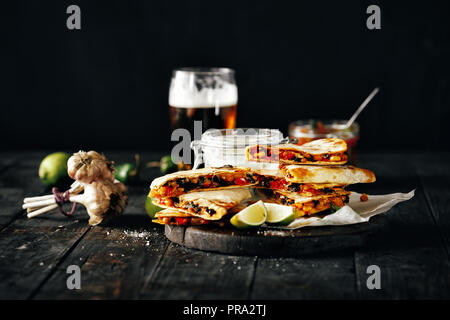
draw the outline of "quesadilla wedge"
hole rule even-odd
[[[328,165],[336,165],[345,164],[347,161],[347,145],[345,141],[341,139],[331,138],[326,138],[312,141],[303,145],[289,144],[284,144],[275,146],[257,145],[246,147],[246,157],[248,161],[269,162],[278,162],[282,164],[305,164]]]
[[[219,220],[229,212],[232,208],[236,206],[242,201],[248,199],[252,196],[251,192],[246,188],[235,188],[229,189],[207,191],[203,191],[184,194],[177,197],[172,197],[158,198],[154,199],[154,204],[161,207],[179,209],[194,216],[200,217],[206,220]]]
[[[280,168],[286,180],[290,182],[299,183],[322,183],[345,184],[368,183],[375,182],[376,180],[375,174],[370,170],[358,168],[353,166],[325,166],[297,165],[287,165]]]
[[[286,180],[281,171],[277,170],[259,169],[260,170],[254,169],[254,172],[257,174],[258,184],[253,187],[260,188],[265,188],[269,189],[285,191],[290,192],[295,192],[300,195],[308,197],[332,193],[336,191],[342,190],[346,185],[345,184],[323,183],[297,183]]]
[[[209,224],[213,221],[203,219],[192,215],[181,210],[172,208],[167,208],[163,210],[156,213],[155,218],[151,221],[159,224],[182,225],[200,225]]]
[[[193,170],[181,171],[173,173],[154,179],[152,183],[151,182],[149,197],[172,197],[191,192],[202,191],[212,189],[216,190],[249,186],[256,184],[256,179],[253,172],[248,168],[226,166],[218,168],[205,168]]]
[[[268,199],[280,204],[292,206],[298,211],[298,217],[308,215],[312,215],[330,209],[333,203],[336,206],[341,207],[349,201],[349,196],[350,192],[343,190],[337,191],[330,194],[311,197],[305,197],[293,192],[289,192],[274,190],[265,190],[264,194],[268,197]]]

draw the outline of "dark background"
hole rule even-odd
[[[361,124],[361,149],[449,149],[450,93],[450,79],[449,2],[373,1],[201,1],[197,0],[145,1],[17,1],[7,4],[2,2],[1,15],[2,42],[1,49],[0,129],[2,149],[145,149],[169,149],[168,91],[171,69],[180,66],[226,66],[235,68],[239,90],[238,126],[278,128],[286,132],[289,121],[310,118],[348,118],[374,87],[379,86],[381,91],[357,121]],[[81,7],[82,30],[73,31],[66,28],[66,7],[74,3]],[[366,7],[374,3],[381,7],[382,30],[366,29]]]

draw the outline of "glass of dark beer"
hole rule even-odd
[[[172,129],[183,128],[188,130],[194,138],[194,121],[201,121],[203,132],[210,128],[223,129],[230,129],[235,128],[238,93],[234,75],[234,70],[227,68],[182,68],[173,70],[169,93],[169,100],[170,118]]]

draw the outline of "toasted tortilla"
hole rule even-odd
[[[151,183],[149,195],[151,197],[162,197],[177,196],[184,193],[211,190],[220,190],[255,185],[256,181],[252,179],[252,173],[249,168],[228,166],[217,168],[204,168],[200,169],[175,172],[155,179]],[[215,182],[210,186],[205,186],[198,182],[203,179],[209,179],[207,180],[218,179],[219,182]],[[181,186],[176,182],[181,179],[189,182],[189,190]],[[245,179],[245,181],[241,179],[240,184],[236,184],[235,180],[241,178]],[[218,185],[215,184],[228,184],[216,186]]]
[[[287,165],[280,168],[284,175],[287,181],[297,183],[329,183],[346,185],[360,183],[368,183],[375,182],[376,180],[375,174],[370,170],[358,168],[353,166],[328,166],[326,167],[322,166],[300,165]]]
[[[188,213],[184,211],[172,208],[167,208],[162,210],[155,214],[155,219],[152,220],[152,222],[164,225],[166,224],[175,225],[202,225],[208,222],[198,217],[195,217]],[[184,222],[180,224],[179,220],[174,218],[183,218]],[[170,219],[163,219],[168,218]]]
[[[314,200],[324,199],[342,195],[349,195],[350,193],[351,192],[345,190],[341,190],[337,191],[332,194],[326,195],[317,196],[309,197],[302,196],[294,192],[290,192],[275,190],[274,193],[277,193],[281,195],[286,196],[285,197],[295,201],[295,203],[301,204]]]
[[[187,217],[191,217],[193,216],[189,213],[185,212],[185,211],[173,208],[167,208],[165,209],[160,211],[155,214],[156,219],[157,218],[170,217],[183,217],[183,218]]]
[[[268,146],[262,145],[250,146],[246,148],[246,157],[248,161],[269,162],[274,162],[284,164],[304,164],[327,165],[336,165],[345,164],[347,161],[347,144],[343,139],[330,138],[318,139],[302,145],[290,144],[285,144],[274,146]],[[291,159],[284,159],[283,154],[289,154],[293,155]]]
[[[173,198],[168,199],[168,198],[155,199],[153,203],[158,206],[168,208],[175,208],[191,215],[194,216],[200,217],[206,220],[219,220],[240,203],[244,200],[249,199],[252,195],[250,191],[246,188],[234,188],[231,189],[207,191],[203,191],[184,194],[177,197],[175,202]]]
[[[278,170],[262,169],[252,169],[258,176],[258,184],[253,187],[260,188],[269,188],[274,190],[278,190],[290,192],[295,192],[300,195],[308,197],[330,193],[336,190],[340,190],[345,188],[346,184],[326,183],[307,183],[301,184],[288,181],[284,178],[282,171]]]
[[[222,221],[207,221],[198,217],[190,217],[187,222],[183,224],[179,224],[176,220],[172,219],[167,222],[161,219],[153,219],[152,222],[155,223],[163,225],[176,225],[189,226],[193,226],[209,224],[214,224],[221,227],[225,225],[226,224]]]

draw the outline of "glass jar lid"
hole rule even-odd
[[[220,166],[226,164],[238,166],[252,167],[254,164],[248,162],[245,157],[245,148],[249,146],[258,144],[271,145],[286,143],[288,139],[283,137],[283,134],[277,129],[249,128],[237,128],[233,129],[210,129],[203,133],[200,140],[196,140],[191,143],[191,147],[195,152],[194,169],[199,167],[202,162],[207,166]]]
[[[278,129],[254,128],[237,128],[233,129],[210,129],[202,134],[201,140],[193,141],[192,146],[202,146],[224,148],[242,148],[251,145],[260,144],[273,145],[285,142],[283,135]]]

